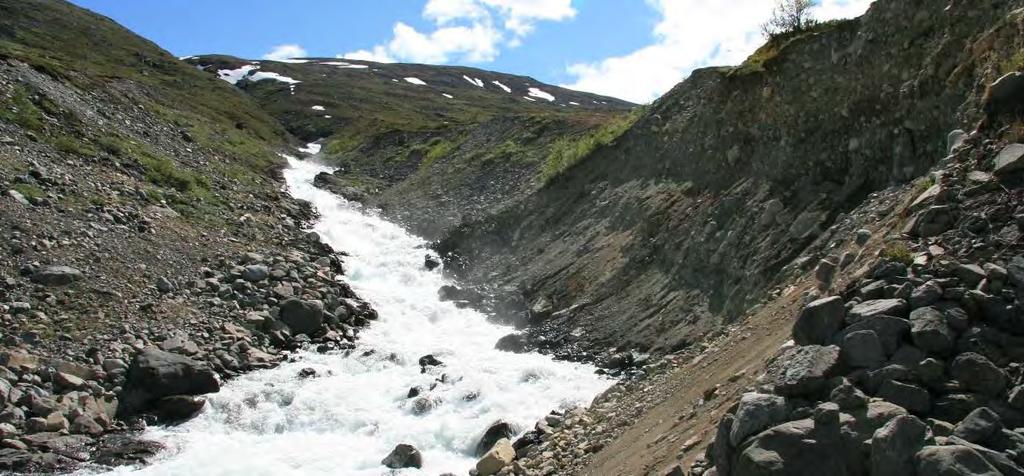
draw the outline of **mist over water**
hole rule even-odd
[[[591,366],[556,361],[538,354],[512,354],[494,350],[494,343],[512,329],[488,323],[483,314],[439,301],[436,290],[445,282],[439,271],[429,272],[424,268],[425,242],[398,226],[311,184],[317,173],[331,170],[318,164],[289,158],[290,166],[284,173],[291,195],[312,203],[322,216],[314,228],[333,248],[348,252],[346,278],[356,292],[376,308],[381,318],[363,330],[352,354],[301,352],[295,361],[270,370],[249,373],[226,383],[220,392],[211,396],[206,410],[195,419],[177,427],[149,429],[146,436],[164,443],[169,447],[154,465],[139,469],[122,468],[114,472],[154,475],[351,475],[467,473],[477,460],[471,453],[484,430],[498,418],[519,425],[524,432],[551,410],[584,405],[613,382],[595,375]],[[424,469],[393,472],[379,463],[399,443],[411,443],[423,453]],[[424,415],[414,415],[407,393],[412,386],[423,386],[424,394],[440,403]],[[421,374],[418,358],[431,353],[445,364]],[[308,366],[317,370],[319,378],[300,379],[297,372]]]

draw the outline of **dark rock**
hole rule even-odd
[[[414,468],[421,468],[423,463],[422,455],[414,446],[407,444],[399,444],[393,449],[391,453],[382,460],[381,464],[391,469]]]
[[[932,206],[918,213],[911,221],[906,231],[911,234],[924,238],[940,235],[953,227],[956,221],[955,217],[951,208],[945,205],[939,206]]]
[[[895,417],[884,426],[875,432],[871,440],[871,468],[870,475],[875,476],[901,476],[914,474],[914,457],[924,446],[935,443],[931,431],[926,424],[914,416],[905,415]]]
[[[948,438],[948,444],[967,447],[975,451],[987,462],[999,471],[1004,476],[1024,476],[1024,470],[1013,461],[1005,454],[965,440],[954,435]]]
[[[934,476],[1001,476],[1000,472],[983,458],[980,454],[968,447],[957,445],[947,446],[927,446],[915,455],[916,474]]]
[[[31,276],[31,280],[36,283],[49,286],[58,286],[69,285],[85,278],[82,272],[74,268],[66,266],[48,266],[37,271]]]
[[[970,390],[989,396],[996,396],[1005,389],[1007,382],[1006,375],[988,359],[978,353],[968,352],[956,357],[950,365],[950,375]]]
[[[480,457],[487,453],[494,445],[497,441],[503,438],[512,439],[517,432],[513,425],[507,422],[499,420],[491,424],[478,441],[474,454],[476,457]]]
[[[200,396],[184,395],[176,395],[162,398],[153,404],[153,413],[161,423],[174,423],[188,420],[199,414],[205,406],[206,398]]]
[[[136,355],[126,375],[126,382],[121,395],[118,414],[125,417],[149,410],[155,402],[165,397],[180,395],[200,395],[219,391],[219,382],[214,372],[204,363],[197,362],[187,357],[162,351],[153,347],[148,347]]]
[[[428,271],[432,271],[437,268],[442,264],[440,260],[435,256],[431,254],[427,254],[424,258],[424,266]]]
[[[931,305],[939,301],[943,295],[943,290],[941,286],[934,281],[929,281],[915,288],[910,297],[909,304],[913,309]]]
[[[258,264],[252,264],[244,267],[241,274],[242,279],[248,282],[257,282],[262,281],[268,278],[270,274],[270,272],[267,266]]]
[[[993,173],[998,176],[1007,176],[1024,170],[1024,144],[1015,143],[1007,146],[1001,150],[994,160],[994,166]]]
[[[814,301],[804,307],[794,324],[792,334],[796,345],[823,345],[829,343],[832,336],[841,329],[846,316],[846,311],[842,298],[835,296]]]
[[[419,358],[418,361],[419,365],[424,368],[427,367],[440,366],[444,363],[431,354],[427,354]]]
[[[730,444],[730,437],[731,429],[735,421],[735,417],[731,414],[726,414],[719,422],[717,427],[714,441],[711,450],[714,467],[718,474],[725,475],[731,474],[731,464],[735,448]]]
[[[514,353],[527,353],[530,349],[529,341],[525,335],[517,333],[511,333],[499,339],[495,345],[495,349],[502,351]]]
[[[766,382],[773,385],[777,393],[784,396],[807,396],[817,394],[823,390],[826,380],[832,376],[839,364],[839,348],[835,346],[821,346],[813,345],[795,347],[787,350],[770,364],[766,372]]]
[[[958,394],[950,394],[941,396],[934,401],[932,414],[936,418],[948,422],[959,422],[971,412],[981,406],[981,401],[977,395],[957,393]]]
[[[843,378],[843,382],[832,390],[829,397],[829,401],[836,403],[840,409],[846,411],[853,410],[865,407],[868,402],[868,398],[858,388],[848,381]]]
[[[947,355],[952,351],[955,344],[956,335],[950,328],[943,313],[933,307],[922,307],[911,312],[910,317],[912,338],[916,347],[930,353],[941,355]]]
[[[846,475],[844,460],[835,456],[840,453],[837,428],[834,440],[826,434],[818,434],[815,421],[808,419],[783,423],[759,434],[741,449],[730,475],[738,476],[780,474],[793,475]]]
[[[953,271],[954,273],[966,287],[972,288],[976,287],[979,283],[986,278],[986,273],[982,268],[982,267],[975,264],[957,264]]]
[[[754,393],[745,393],[741,398],[735,414],[735,420],[732,426],[729,437],[730,444],[734,447],[738,446],[748,437],[786,420],[787,412],[786,402],[784,398],[774,395]]]
[[[995,434],[1003,429],[1002,423],[998,415],[987,407],[981,407],[969,413],[961,422],[957,424],[953,432],[953,436],[956,436],[968,442],[981,444]]]
[[[909,310],[909,306],[906,300],[900,299],[879,299],[859,303],[849,310],[846,321],[850,324],[854,324],[864,319],[881,316],[906,317]]]
[[[280,320],[289,327],[293,334],[304,334],[312,336],[319,332],[323,326],[324,318],[324,313],[322,304],[318,301],[306,301],[295,298],[291,298],[286,300],[280,304]]]
[[[634,362],[634,356],[632,352],[618,352],[607,357],[598,364],[600,368],[611,370],[621,370],[633,366]]]
[[[156,281],[155,285],[158,291],[164,294],[173,292],[176,290],[176,286],[170,280],[165,277],[159,277]]]
[[[1011,72],[1002,76],[989,86],[985,99],[984,106],[987,113],[994,114],[1002,114],[1018,111],[1024,103],[1024,74],[1017,72]]]
[[[886,361],[886,356],[881,343],[877,335],[872,330],[863,330],[846,334],[841,344],[841,358],[844,364],[853,368],[863,368],[874,369],[879,367]]]
[[[928,391],[916,385],[892,380],[888,380],[881,385],[878,392],[879,397],[902,407],[913,413],[921,415],[926,414],[931,410],[931,398]]]
[[[886,382],[892,380],[909,381],[913,381],[914,377],[911,371],[905,366],[892,364],[873,371],[868,372],[863,381],[866,390],[872,394],[877,393],[882,385]]]
[[[875,333],[879,340],[885,353],[890,356],[896,353],[900,346],[905,336],[909,334],[910,330],[910,322],[904,319],[887,316],[876,316],[859,320],[858,322],[848,326],[835,336],[833,342],[837,344],[841,344],[846,335],[855,332],[869,330]]]

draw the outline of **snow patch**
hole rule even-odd
[[[319,111],[324,111],[325,109],[323,106],[319,105],[315,105],[311,107],[312,110]]]
[[[291,58],[287,59],[283,59],[267,60],[270,61],[279,62],[283,63],[287,63],[300,64],[308,63],[312,60],[304,59],[300,59]]]
[[[443,96],[449,99],[454,99],[454,96],[451,95],[446,93],[442,93],[442,97]]]
[[[495,80],[491,82],[496,85],[502,89],[507,93],[511,93],[512,92],[511,88],[507,86],[496,80]]]
[[[466,75],[461,76],[467,81],[472,84],[478,87],[483,88],[485,88],[484,83],[481,79],[477,78],[471,78]]]
[[[579,103],[570,101],[569,104],[572,105],[576,106],[580,106],[580,104]]]
[[[536,102],[536,100],[532,98],[527,96],[523,96],[523,98],[527,100],[532,102]]]
[[[185,56],[183,57],[179,57],[178,59],[182,61],[185,61],[197,58],[196,56]]]
[[[335,66],[340,68],[357,69],[366,69],[370,67],[368,65],[356,64],[340,61],[333,61],[329,62],[323,62],[319,63],[320,65]]]
[[[327,119],[331,119],[333,117],[330,115],[324,115],[323,118]]]
[[[555,100],[554,96],[538,88],[534,88],[530,87],[532,88],[528,88],[528,96],[534,97],[547,100],[547,101],[551,102]]]
[[[261,68],[257,65],[249,64],[236,69],[226,69],[218,70],[218,76],[219,78],[232,84],[236,84],[252,72]]]
[[[407,77],[403,79],[409,83],[416,85],[426,85],[426,83],[418,78],[414,77]]]
[[[301,81],[273,72],[260,71],[251,75],[249,79],[253,81],[270,80],[274,80],[292,85],[300,83]]]

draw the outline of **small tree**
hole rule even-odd
[[[814,25],[815,21],[811,16],[811,9],[814,5],[814,0],[777,0],[777,4],[769,20],[761,26],[762,32],[768,39],[782,34],[802,31]]]

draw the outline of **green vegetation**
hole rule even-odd
[[[935,185],[935,179],[930,175],[923,177],[918,179],[914,182],[913,189],[915,196],[920,194],[926,191],[930,188]]]
[[[0,120],[18,125],[26,129],[34,131],[40,131],[44,129],[44,117],[42,113],[31,100],[29,91],[23,86],[19,85],[14,88],[12,95],[8,98],[2,98],[2,102],[0,102]]]
[[[63,152],[73,154],[84,156],[92,156],[97,154],[97,150],[90,145],[74,137],[65,135],[59,135],[51,139],[52,143],[56,149]]]
[[[904,242],[894,242],[887,245],[882,251],[881,256],[886,259],[894,262],[898,262],[908,266],[913,265],[913,254]]]
[[[1024,50],[1016,50],[1013,55],[1009,57],[1000,63],[1000,74],[1003,75],[1008,73],[1021,71],[1024,67]]]
[[[822,22],[815,22],[801,29],[784,32],[770,36],[764,45],[759,48],[740,65],[730,71],[730,75],[740,75],[764,71],[768,62],[775,58],[788,46],[804,38],[832,30],[845,23],[854,20],[831,20]]]
[[[597,149],[612,143],[635,123],[642,113],[643,108],[636,108],[632,113],[610,122],[581,137],[571,138],[560,138],[552,146],[548,156],[540,171],[541,178],[544,183],[548,183],[581,161]]]
[[[30,184],[21,183],[17,184],[13,184],[12,188],[28,199],[36,199],[45,197],[45,193],[42,189],[37,186]]]

